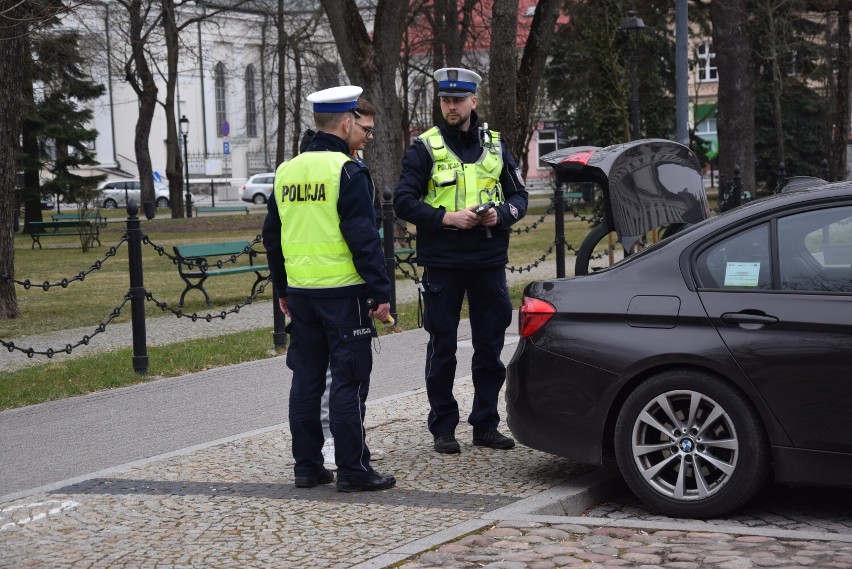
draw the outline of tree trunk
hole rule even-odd
[[[303,74],[301,54],[301,50],[297,42],[294,46],[293,50],[294,54],[295,82],[293,88],[294,94],[293,98],[294,104],[292,119],[293,132],[292,133],[292,156],[296,156],[298,153],[303,131],[301,120],[302,109],[301,104],[302,99],[304,98],[302,94]],[[282,104],[281,109],[285,108]]]
[[[518,0],[494,0],[492,10],[491,29],[489,85],[490,96],[488,121],[491,128],[503,133],[504,142],[511,146],[509,139],[514,139],[517,134],[512,130],[516,125],[517,52],[518,18]]]
[[[276,17],[277,43],[277,58],[278,68],[277,73],[278,101],[276,149],[275,168],[284,161],[286,145],[286,127],[287,119],[285,103],[288,38],[285,31],[284,12],[284,0],[278,0],[278,8]]]
[[[768,36],[770,43],[770,64],[772,76],[773,115],[776,138],[776,145],[779,162],[786,162],[782,103],[783,87],[779,56],[779,50],[775,40],[783,40],[776,25],[776,15],[773,5],[768,5],[766,11]]]
[[[755,191],[754,111],[755,107],[754,79],[751,54],[747,30],[747,0],[715,0],[709,5],[713,27],[713,39],[719,76],[718,99],[718,111],[719,171],[725,180],[733,180],[735,165],[740,166],[743,189]]]
[[[402,138],[401,108],[396,89],[396,72],[400,58],[402,38],[408,9],[408,0],[378,0],[372,41],[354,0],[320,0],[326,13],[345,69],[351,83],[364,87],[364,96],[377,108],[385,111],[386,115],[377,117],[375,142],[367,146],[366,159],[380,195],[385,189],[391,190],[396,186],[401,168]]]
[[[153,183],[153,171],[149,148],[150,133],[157,102],[158,90],[147,57],[146,50],[145,18],[141,0],[132,0],[130,4],[129,19],[129,36],[131,56],[125,67],[127,79],[139,98],[139,115],[135,128],[134,145],[140,181],[142,202],[153,202],[155,198]]]
[[[849,13],[852,8],[849,0],[838,0],[837,4],[838,16],[838,32],[837,43],[838,47],[837,60],[838,71],[837,76],[837,95],[835,99],[834,123],[835,127],[832,134],[831,151],[830,176],[832,181],[846,180],[847,174],[847,158],[849,134],[850,112],[849,104],[850,92],[849,76],[850,72],[850,24]]]
[[[0,185],[0,320],[19,316],[15,285],[6,275],[14,278],[14,226],[17,213],[15,201],[16,154],[19,147],[22,111],[21,90],[23,79],[23,70],[20,62],[24,60],[28,47],[26,16],[26,4],[20,4],[0,15],[0,102]]]
[[[35,106],[32,48],[29,35],[26,39],[26,47],[21,65],[23,71],[21,90],[21,110],[23,114],[21,130],[21,152],[29,158],[18,165],[18,170],[23,172],[23,187],[19,198],[24,211],[24,221],[22,233],[29,233],[29,223],[43,221],[42,216],[40,194],[41,153],[36,135],[36,128],[32,126],[32,112]]]
[[[540,0],[537,5],[519,67],[515,68],[516,80],[503,81],[491,88],[492,100],[505,98],[514,102],[514,106],[506,115],[506,125],[500,125],[497,114],[492,112],[492,120],[504,134],[505,141],[513,155],[522,165],[522,176],[526,177],[530,165],[526,160],[529,144],[534,127],[535,112],[539,101],[540,87],[545,67],[555,33],[556,24],[561,4],[560,0]],[[514,92],[502,90],[508,87],[508,83],[517,86]],[[492,70],[491,77],[500,76],[499,71],[496,75]],[[490,68],[495,71],[493,59]],[[517,22],[517,6],[515,12],[515,22]],[[494,39],[492,35],[492,51],[494,48]],[[511,39],[511,45],[515,46],[515,40]]]
[[[166,142],[167,152],[166,175],[169,182],[169,199],[173,218],[181,218],[185,216],[183,193],[184,177],[184,168],[177,128],[177,119],[175,111],[176,88],[178,76],[179,44],[179,32],[177,26],[174,0],[161,0],[163,19],[163,30],[165,39],[167,64],[165,109],[167,133]]]

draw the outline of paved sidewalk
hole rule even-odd
[[[353,567],[492,567],[496,568],[577,567],[663,567],[669,569],[779,567],[852,568],[852,524],[799,521],[793,530],[783,515],[770,516],[761,523],[726,524],[667,519],[639,514],[611,517],[616,508],[588,509],[613,491],[612,471],[581,465],[522,447],[503,452],[472,447],[470,427],[462,423],[457,431],[464,453],[452,456],[435,454],[424,427],[425,393],[420,389],[369,403],[366,435],[372,446],[384,449],[387,458],[374,464],[381,471],[392,471],[399,481],[396,488],[381,493],[338,494],[332,485],[303,490],[294,488],[288,429],[282,424],[98,472],[82,480],[0,504],[0,567]],[[457,391],[462,409],[470,407],[473,390],[468,376],[459,380]]]

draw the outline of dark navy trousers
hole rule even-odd
[[[366,481],[373,471],[370,465],[370,453],[365,440],[364,420],[366,399],[368,395],[372,365],[371,341],[375,331],[363,299],[352,297],[317,298],[290,293],[287,298],[291,319],[291,342],[287,355],[287,365],[293,372],[289,404],[289,419],[296,476],[315,476],[323,467],[322,449],[324,438],[320,417],[320,403],[326,382],[326,369],[330,366],[332,377],[329,402],[330,426],[335,442],[338,478],[355,482]]]
[[[498,397],[505,380],[505,367],[500,358],[504,343],[505,331],[511,322],[512,310],[504,267],[481,269],[448,269],[427,267],[424,272],[424,327],[430,336],[427,351],[425,374],[430,410],[428,416],[428,428],[432,434],[453,433],[459,422],[458,404],[453,394],[453,388],[457,362],[456,356],[458,328],[463,299],[467,295],[474,353],[471,368],[475,394],[468,422],[476,429],[495,429],[501,420],[497,408]]]

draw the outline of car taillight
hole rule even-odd
[[[563,158],[560,162],[561,164],[570,163],[574,163],[584,165],[586,165],[596,150],[590,149],[592,150],[586,150],[573,153]]]
[[[247,186],[245,185],[242,186],[242,191],[245,191]]]
[[[548,302],[538,299],[524,296],[522,305],[519,310],[519,335],[524,338],[530,336],[536,332],[552,318],[556,312],[555,307]]]

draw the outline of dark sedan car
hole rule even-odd
[[[507,371],[508,425],[521,444],[586,463],[601,463],[613,455],[630,489],[654,511],[675,517],[706,518],[726,513],[749,501],[769,477],[781,483],[852,487],[852,182],[841,182],[772,196],[697,223],[605,269],[579,277],[533,282],[527,287],[519,316],[521,341]]]

